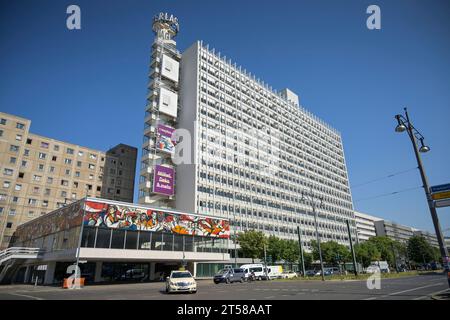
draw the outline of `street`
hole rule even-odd
[[[0,300],[70,300],[74,299],[89,300],[117,300],[121,299],[130,300],[215,300],[429,300],[433,294],[445,291],[448,287],[446,278],[440,274],[431,274],[391,279],[381,279],[381,289],[368,289],[365,280],[335,281],[302,280],[284,281],[258,281],[250,283],[215,284],[210,280],[198,280],[198,294],[166,294],[164,290],[164,283],[117,284],[87,286],[79,290],[69,290],[56,287],[24,285],[12,285],[0,286]]]

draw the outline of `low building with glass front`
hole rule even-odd
[[[231,259],[228,252],[229,230],[229,221],[221,218],[176,211],[95,198],[86,198],[22,225],[17,228],[10,248],[35,248],[39,250],[38,254],[32,258],[11,259],[3,263],[3,282],[7,277],[14,282],[56,284],[62,283],[63,279],[68,277],[67,268],[78,260],[82,277],[88,282],[123,281],[145,281],[160,280],[172,270],[184,266],[195,275],[196,262],[206,262],[223,263]],[[8,267],[9,275],[4,274]]]

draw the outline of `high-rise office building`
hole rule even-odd
[[[33,134],[29,132],[31,120],[0,112],[0,231],[1,241],[0,248],[6,248],[17,226],[86,196],[99,197],[115,200],[133,202],[135,167],[137,149],[132,147],[121,144],[105,152],[100,151]]]
[[[298,96],[287,88],[278,92],[200,41],[196,42],[182,54],[178,52],[173,38],[178,30],[178,21],[173,17],[161,13],[155,18],[154,27],[156,38],[153,44],[148,101],[145,118],[144,146],[141,169],[139,201],[196,213],[229,218],[234,231],[255,229],[284,238],[297,239],[297,225],[302,230],[304,243],[308,247],[315,236],[314,216],[311,203],[302,198],[302,192],[314,192],[317,209],[319,234],[324,242],[332,240],[349,245],[346,220],[351,220],[351,232],[356,241],[356,228],[341,135],[338,131],[306,110],[300,105]]]

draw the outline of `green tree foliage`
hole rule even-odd
[[[409,259],[417,263],[427,263],[439,260],[439,251],[437,248],[433,248],[426,240],[424,237],[416,235],[412,237],[408,240],[407,249]]]
[[[391,266],[394,265],[394,250],[397,242],[396,242],[389,238],[385,236],[375,236],[377,237],[372,237],[366,242],[368,242],[375,245],[380,254],[380,255],[379,259],[374,259],[377,260],[387,261]]]
[[[347,247],[334,241],[329,241],[325,242],[321,242],[321,246],[322,256],[324,263],[335,265],[351,260],[351,253]],[[312,251],[312,255],[315,261],[320,259],[319,254],[317,242],[313,240],[311,241]]]
[[[241,248],[241,252],[244,257],[251,258],[253,263],[255,258],[262,258],[264,255],[264,246],[267,242],[267,238],[265,236],[261,231],[250,230],[245,232],[239,233],[237,237],[237,241]]]
[[[286,241],[277,237],[273,235],[272,235],[268,237],[267,242],[268,243],[267,250],[267,255],[270,256],[272,262],[280,261],[283,257],[284,252],[286,249]]]
[[[380,252],[377,247],[373,242],[369,242],[367,241],[355,245],[354,248],[357,262],[362,263],[364,268],[369,266],[371,261],[374,261],[381,260],[381,256]]]
[[[298,263],[299,259],[299,246],[298,241],[290,240],[282,240],[284,243],[282,255],[282,259],[286,262],[288,263],[292,266],[294,263]]]

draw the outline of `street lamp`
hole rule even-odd
[[[312,190],[312,186],[309,194],[304,194],[306,193],[302,191],[302,196],[301,201],[305,203],[307,199],[310,202],[313,210],[315,222],[316,238],[316,242],[317,240],[319,254],[321,270],[322,281],[325,281],[324,272],[323,262],[321,248],[320,239],[318,231],[317,215],[316,208],[315,197]],[[318,199],[320,202],[319,207],[321,208],[323,205],[323,197],[319,197]]]
[[[439,245],[440,251],[444,265],[448,268],[449,257],[448,256],[448,251],[446,247],[440,225],[436,209],[431,195],[428,181],[422,162],[420,154],[430,151],[430,147],[424,144],[424,138],[420,132],[415,128],[411,122],[406,108],[404,108],[405,113],[405,117],[399,114],[394,117],[398,123],[394,131],[401,133],[401,132],[407,131],[413,146],[413,147],[421,177],[429,208],[436,234]],[[420,147],[419,149],[417,142],[420,141]]]

